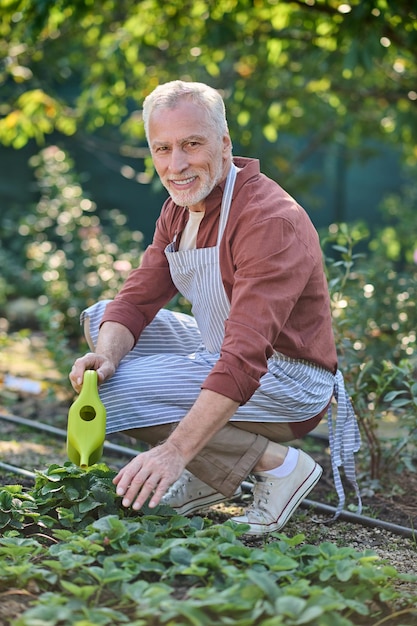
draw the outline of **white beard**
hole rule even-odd
[[[183,191],[175,189],[174,191],[165,185],[172,199],[177,205],[185,207],[193,206],[204,200],[211,192],[218,183],[222,180],[223,168],[223,161],[220,159],[213,176],[209,178],[207,174],[203,178],[199,177],[199,181],[200,183],[198,189],[194,191],[190,190],[185,190]],[[188,177],[194,176],[192,172]]]

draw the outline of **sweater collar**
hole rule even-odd
[[[241,186],[250,178],[260,174],[260,166],[259,161],[260,160],[242,157],[234,157],[233,162],[240,170],[237,176],[233,195],[234,196]],[[214,211],[220,211],[222,199],[226,182],[226,177],[217,185],[207,197],[205,203],[205,213],[206,215]]]

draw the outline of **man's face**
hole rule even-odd
[[[216,185],[226,177],[231,162],[230,139],[228,135],[220,138],[209,125],[207,112],[185,98],[174,109],[168,108],[155,110],[150,116],[149,125],[149,143],[154,164],[161,181],[176,204],[187,207],[194,211],[204,211],[204,200]]]

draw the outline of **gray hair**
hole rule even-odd
[[[192,102],[201,106],[208,114],[210,127],[221,137],[228,133],[228,128],[225,107],[222,97],[215,89],[203,83],[195,82],[187,82],[179,80],[175,80],[157,86],[145,99],[143,105],[143,119],[146,137],[149,142],[149,122],[152,112],[158,109],[169,108],[175,108],[183,98],[187,98]]]

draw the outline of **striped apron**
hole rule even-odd
[[[167,246],[165,252],[173,281],[179,292],[192,303],[192,316],[162,309],[144,331],[135,347],[121,362],[114,376],[100,387],[100,394],[107,411],[107,433],[177,422],[180,421],[192,406],[201,389],[201,385],[219,358],[225,330],[224,326],[230,310],[230,303],[224,288],[220,269],[219,250],[231,206],[234,185],[238,169],[232,164],[226,183],[222,201],[216,246],[176,251],[175,240]],[[331,409],[328,414],[331,455],[335,484],[339,498],[338,514],[343,509],[345,497],[338,467],[343,465],[348,479],[352,482],[359,497],[355,474],[354,453],[359,449],[360,441],[355,415],[345,391],[342,375],[338,371],[336,376],[319,366],[290,358],[277,352],[268,361],[268,372],[261,378],[260,386],[246,404],[239,407],[231,421],[289,422],[304,421],[323,411],[333,394],[338,400],[337,419],[333,420]],[[86,310],[81,318],[90,317],[90,332],[95,343],[100,322],[107,301],[102,301]]]

